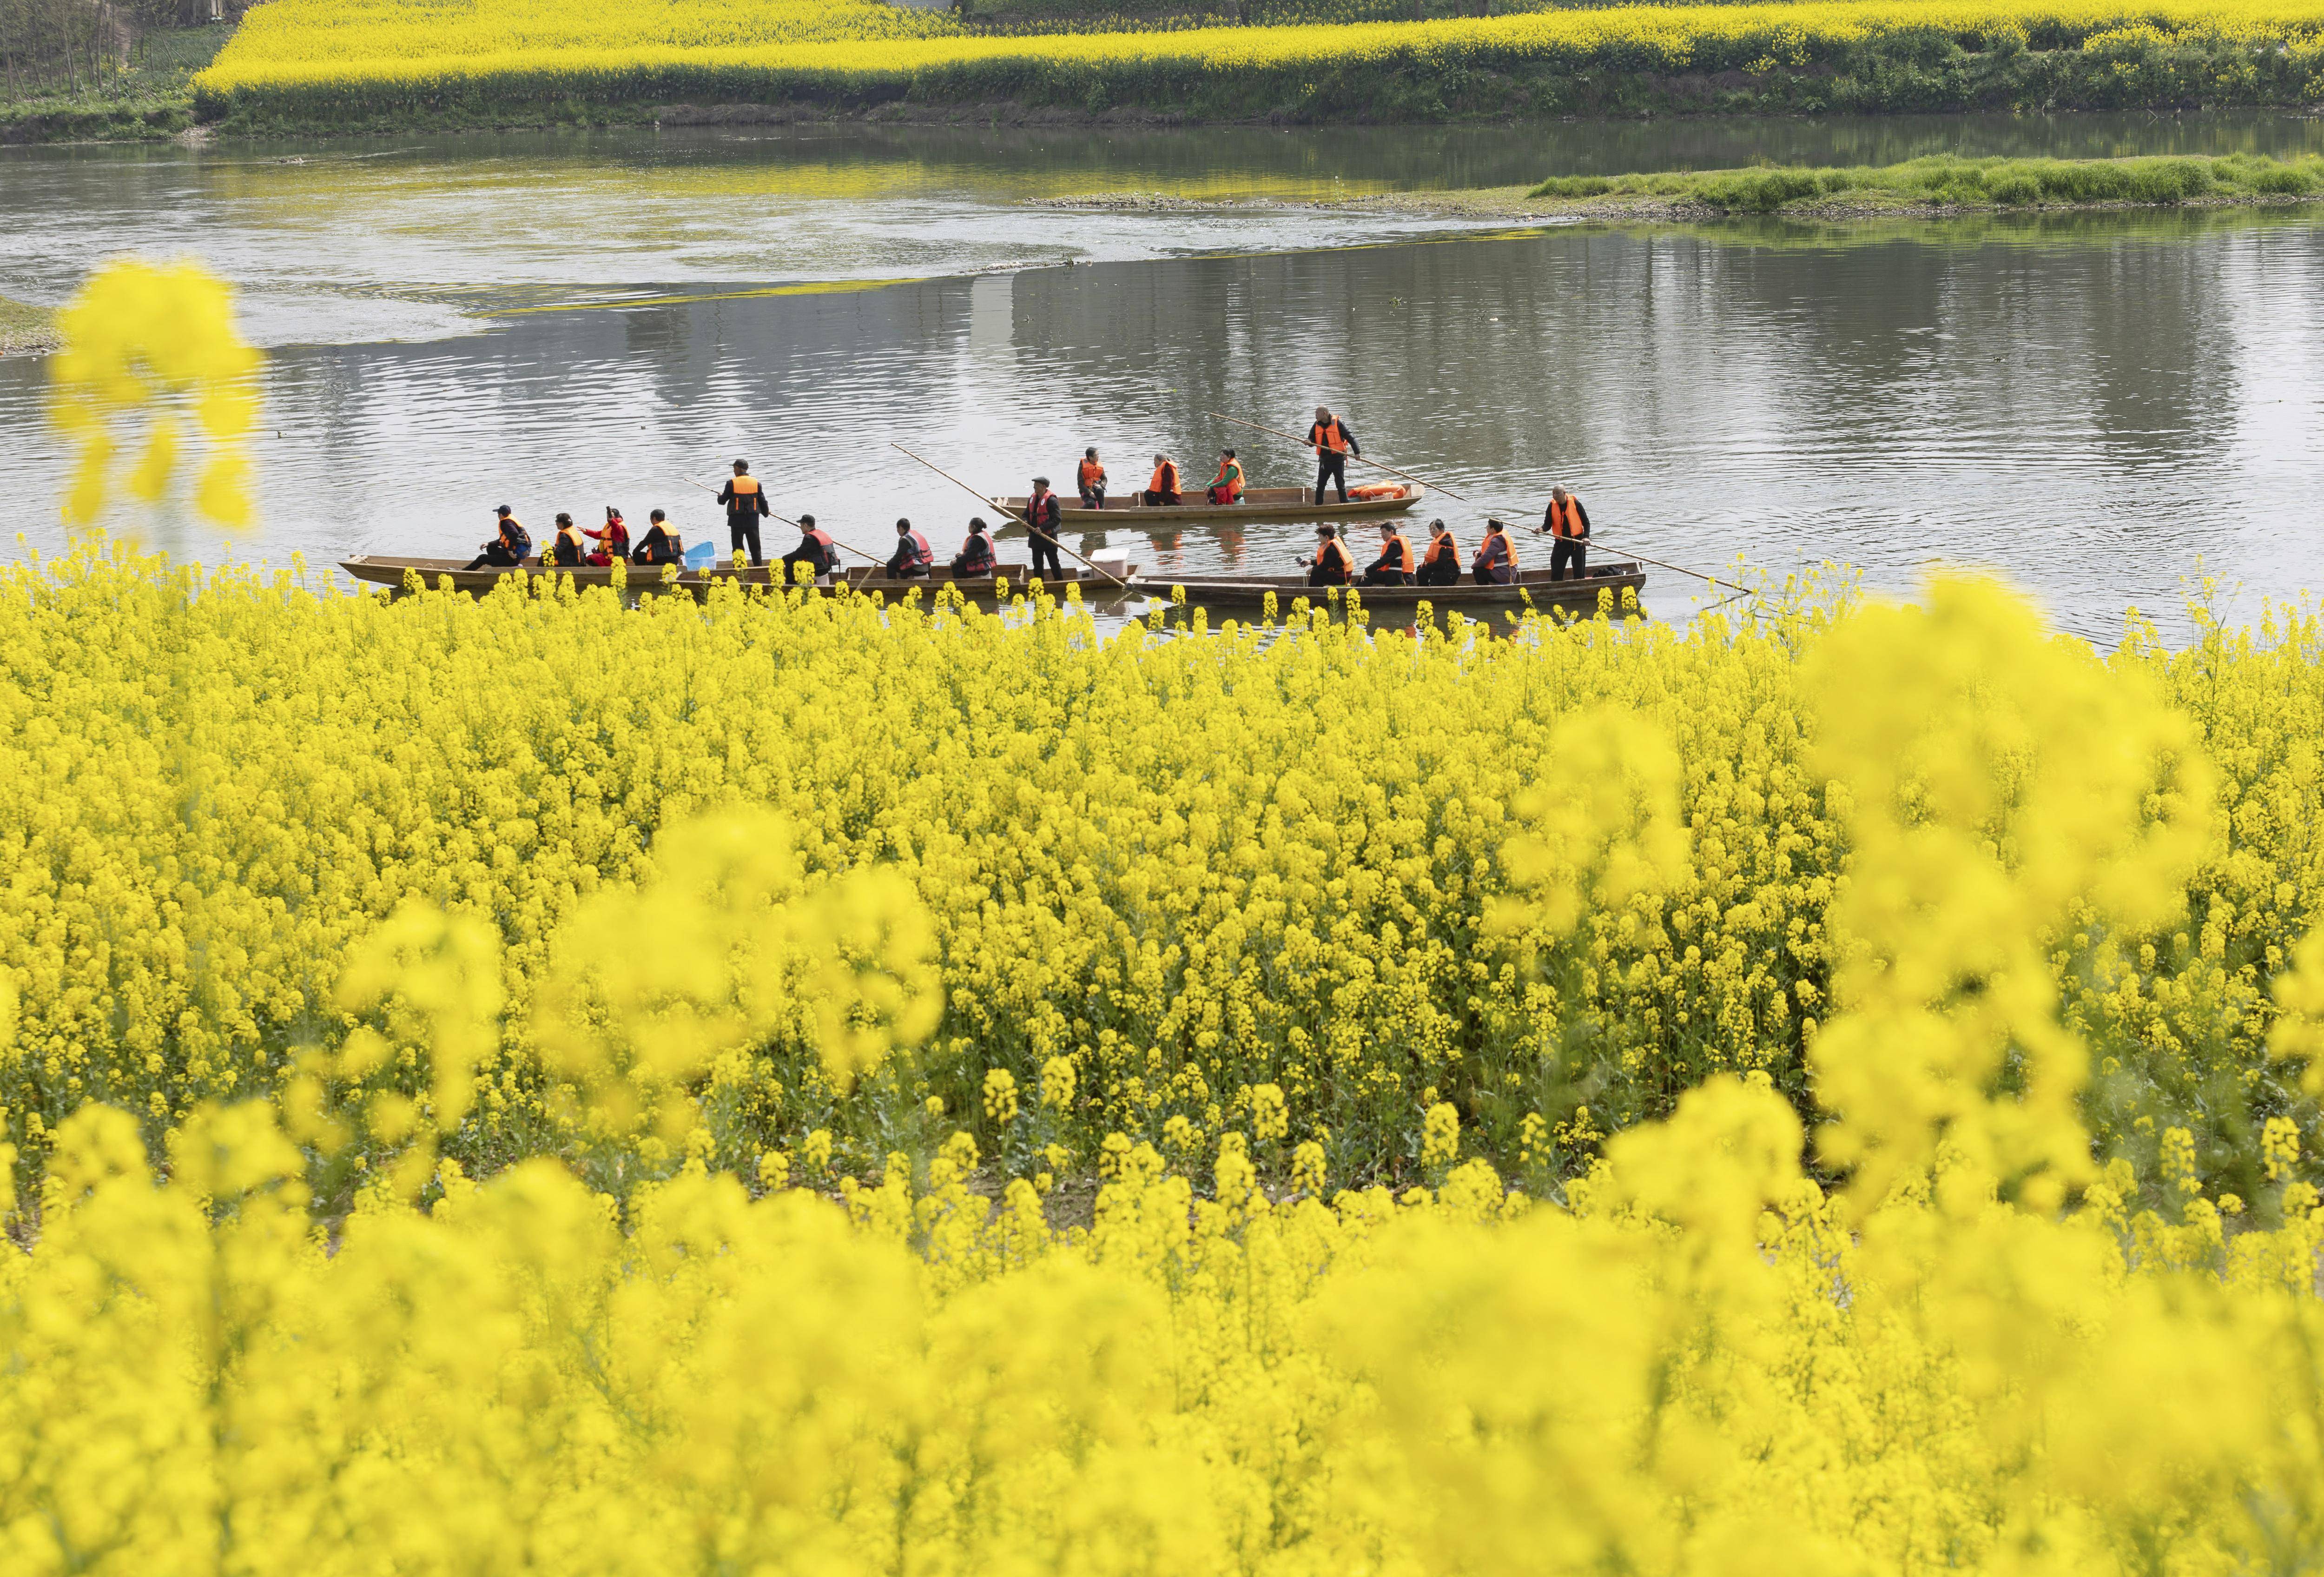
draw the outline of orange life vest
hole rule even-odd
[[[1313,430],[1321,438],[1314,447],[1319,454],[1327,450],[1343,454],[1350,448],[1343,424],[1335,416],[1330,423],[1315,423]]]
[[[1549,510],[1553,534],[1558,538],[1579,539],[1584,535],[1585,529],[1581,517],[1580,502],[1574,495],[1569,494],[1563,502],[1553,499]]]
[[[1085,459],[1079,463],[1078,480],[1081,488],[1088,490],[1102,483],[1107,477],[1102,465],[1095,461]]]
[[[1167,462],[1157,467],[1149,483],[1149,491],[1164,494],[1176,493],[1180,492],[1178,469],[1174,463]]]
[[[933,550],[922,533],[916,529],[909,532],[905,540],[904,567],[925,569],[933,566]]]
[[[1494,575],[1498,581],[1501,568],[1506,567],[1509,583],[1516,578],[1517,562],[1514,549],[1505,531],[1489,531],[1483,540],[1475,560],[1475,567]]]
[[[1212,484],[1213,488],[1225,488],[1231,500],[1239,500],[1244,490],[1244,475],[1239,460],[1222,460],[1218,475]]]
[[[1352,571],[1353,562],[1341,540],[1335,537],[1324,540],[1319,546],[1314,562],[1316,567],[1336,567],[1344,573]]]
[[[991,539],[980,532],[972,532],[964,542],[960,558],[960,575],[980,576],[991,573],[996,562]]]
[[[1448,558],[1457,564],[1459,557],[1459,549],[1453,534],[1448,530],[1434,538],[1425,561],[1432,565]]]
[[[1414,572],[1413,553],[1407,539],[1400,532],[1389,538],[1384,546],[1384,555],[1393,555],[1392,560],[1387,567],[1389,570],[1408,575]]]
[[[730,486],[734,500],[730,507],[738,509],[745,507],[743,501],[759,493],[762,490],[757,479],[745,475],[733,477]]]

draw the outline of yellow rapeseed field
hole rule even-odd
[[[2141,1209],[2128,1165],[2095,1166],[2073,1100],[2091,1052],[2054,973],[2070,934],[2130,938],[2174,923],[2221,829],[2313,807],[2314,745],[2289,746],[2307,796],[2236,803],[2234,761],[2151,654],[2103,665],[1988,584],[1938,582],[1928,605],[1786,625],[1818,794],[1855,852],[1826,918],[1830,1012],[1810,1047],[1814,1135],[1762,1072],[1717,1075],[1620,1136],[1558,1205],[1508,1193],[1448,1102],[1425,1112],[1416,1184],[1333,1193],[1313,1140],[1292,1157],[1296,1195],[1262,1190],[1258,1162],[1286,1137],[1284,1092],[1252,1093],[1245,1124],[1202,1143],[1198,1183],[1151,1143],[1109,1135],[1093,1225],[1060,1236],[1044,1222],[1038,1180],[973,1193],[983,1147],[934,1104],[870,1181],[827,1182],[828,1135],[763,1157],[748,1182],[711,1170],[703,1116],[757,1040],[798,1019],[835,1090],[909,1062],[933,1019],[927,928],[969,872],[929,855],[998,812],[1020,816],[1021,882],[1047,847],[1082,867],[1138,863],[1109,807],[1144,798],[1117,761],[1061,789],[1010,697],[974,687],[980,645],[1078,682],[1028,704],[1111,724],[1133,762],[1167,752],[1130,697],[1165,694],[1222,772],[1257,752],[1222,729],[1241,691],[1370,737],[1394,716],[1425,754],[1424,710],[1554,717],[1548,753],[1515,734],[1517,888],[1494,924],[1548,946],[1608,914],[1656,927],[1735,835],[1688,813],[1687,688],[1589,694],[1611,633],[1505,645],[1093,641],[1080,621],[900,620],[957,667],[884,670],[923,709],[925,672],[971,725],[927,747],[931,776],[989,756],[1013,769],[920,825],[807,784],[814,755],[906,721],[871,693],[835,694],[787,633],[816,629],[895,659],[863,608],[788,601],[622,613],[612,599],[417,597],[394,608],[226,578],[192,601],[152,567],[85,557],[55,576],[95,600],[14,585],[24,623],[128,630],[149,683],[58,697],[57,717],[143,713],[171,792],[120,784],[115,835],[172,818],[198,830],[142,908],[95,837],[78,852],[107,946],[198,917],[214,992],[271,962],[231,948],[236,920],[328,909],[325,892],[262,899],[229,874],[231,831],[299,827],[301,761],[331,762],[341,805],[453,807],[459,867],[418,880],[389,820],[291,832],[268,880],[402,900],[350,950],[331,1003],[383,1024],[306,1046],[275,1100],[207,1099],[170,1116],[157,1172],[143,1112],[83,1090],[35,1195],[0,1197],[33,1247],[0,1249],[0,1541],[11,1572],[1306,1574],[2301,1572],[2324,1560],[2324,1315],[2315,1288],[2324,1222],[2294,1134],[2270,1124],[2262,1192],[2207,1188],[2185,1130],[2163,1135],[2164,1196]],[[677,1139],[693,1154],[673,1176],[611,1195],[547,1159],[475,1183],[430,1147],[502,1093],[500,930],[526,904],[569,908],[518,1011],[580,1125]],[[490,720],[484,758],[447,762],[412,729],[350,761],[330,742],[410,631],[466,661],[432,724]],[[1319,886],[1461,844],[1481,863],[1501,835],[1429,825],[1444,785],[1340,802],[1323,779],[1359,762],[1325,752],[1296,787],[1346,824]],[[2324,1091],[2324,936],[2280,962],[2272,1053],[2289,1084]],[[1079,1054],[980,1088],[1001,1149],[1080,1100]],[[656,868],[641,883],[589,881],[575,856],[623,845],[659,814]],[[237,782],[231,742],[255,713],[286,731],[267,761],[289,797]],[[561,727],[584,716],[609,756],[647,751],[669,789],[650,804]],[[235,659],[265,622],[322,636],[298,669]],[[607,663],[623,626],[696,639],[658,666]],[[2207,648],[2203,687],[2309,711]],[[738,729],[755,692],[798,691],[789,731]],[[13,717],[83,796],[69,731]],[[664,687],[650,723],[592,706],[649,678]],[[1250,830],[1254,852],[1317,834],[1278,807]],[[867,838],[845,874],[803,881],[795,849],[824,864],[851,832]],[[1431,704],[1381,707],[1394,669],[1437,681]],[[1169,829],[1197,867],[1213,835],[1196,806]],[[376,1081],[432,1059],[417,1102]],[[602,655],[553,668],[577,630]],[[529,800],[507,773],[555,762]],[[350,1174],[351,1209],[315,1213]],[[61,950],[63,924],[17,933]]]
[[[1757,5],[1633,5],[1460,20],[1003,36],[961,34],[936,14],[868,3],[820,5],[799,0],[687,0],[650,7],[604,7],[559,0],[483,0],[456,8],[402,0],[276,0],[259,9],[196,86],[210,103],[433,103],[475,94],[595,100],[677,93],[845,93],[899,83],[930,90],[1164,93],[1241,78],[1383,68],[1449,81],[1470,72],[1541,68],[1658,72],[1784,69],[1887,40],[1922,40],[1941,51],[1952,40],[1978,50],[2093,49],[2107,69],[2135,69],[2145,50],[2185,44],[2247,52],[2225,67],[2228,77],[2318,69],[2324,6],[2314,0],[1817,0]]]

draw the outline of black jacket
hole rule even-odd
[[[1582,528],[1581,536],[1571,540],[1582,541],[1589,539],[1591,524],[1587,512],[1578,496],[1568,494],[1574,513],[1579,519]],[[1554,498],[1545,510],[1542,528],[1544,532],[1554,535],[1554,521],[1555,503]]]

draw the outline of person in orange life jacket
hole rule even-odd
[[[1109,480],[1095,447],[1085,448],[1084,456],[1078,465],[1077,485],[1083,507],[1096,510],[1103,510]]]
[[[1345,546],[1338,538],[1336,527],[1327,521],[1317,526],[1319,543],[1314,558],[1307,567],[1307,584],[1312,586],[1344,586],[1351,578],[1354,569],[1353,560]]]
[[[649,529],[639,543],[632,556],[633,562],[642,565],[677,564],[682,561],[682,548],[678,540],[668,529],[666,512],[659,508],[650,512]]]
[[[1154,457],[1155,469],[1142,501],[1148,507],[1179,504],[1183,502],[1179,469],[1166,455],[1157,453]]]
[[[1392,521],[1382,521],[1379,527],[1382,538],[1382,550],[1379,558],[1364,570],[1361,583],[1367,586],[1407,586],[1413,584],[1416,565],[1410,544]]]
[[[1062,504],[1047,477],[1035,477],[1024,518],[1028,529],[1031,552],[1031,575],[1047,575],[1061,580],[1064,575],[1058,540],[1062,529]]]
[[[727,508],[731,550],[739,552],[747,546],[752,567],[764,563],[761,543],[760,521],[771,512],[762,484],[749,475],[749,463],[738,458],[733,465],[733,477],[717,494],[717,502]]]
[[[1208,501],[1214,505],[1231,505],[1240,502],[1245,489],[1246,478],[1234,449],[1229,448],[1222,452],[1219,471],[1208,491]]]
[[[796,575],[793,566],[802,564],[808,566],[813,576],[818,579],[832,574],[838,568],[837,549],[831,537],[818,527],[813,514],[802,514],[799,522],[803,534],[799,546],[782,557],[782,584],[792,584]]]
[[[933,569],[933,552],[926,538],[914,528],[908,519],[899,519],[896,524],[898,541],[896,550],[885,566],[886,576],[893,579],[915,578],[928,576]]]
[[[560,567],[580,567],[586,563],[587,549],[583,539],[568,513],[560,512],[555,516],[556,530],[548,552],[544,556],[544,564]]]
[[[1458,584],[1461,573],[1460,549],[1451,530],[1442,519],[1430,521],[1431,541],[1415,579],[1416,584],[1425,586],[1449,586]]]
[[[1564,579],[1563,569],[1570,563],[1577,579],[1587,577],[1587,540],[1590,535],[1590,521],[1581,501],[1561,485],[1553,488],[1553,497],[1545,513],[1545,530],[1554,539],[1551,565],[1551,579]]]
[[[585,529],[583,534],[597,543],[597,548],[587,556],[587,562],[594,567],[609,567],[615,558],[627,559],[630,546],[628,531],[621,512],[613,506],[606,506],[605,527],[601,530]]]
[[[496,535],[493,540],[482,545],[480,555],[465,567],[468,571],[486,567],[511,567],[521,566],[532,551],[530,536],[513,516],[510,506],[503,505],[496,509]]]
[[[1354,436],[1327,407],[1318,406],[1307,440],[1318,455],[1319,467],[1314,492],[1314,502],[1322,503],[1326,483],[1336,482],[1339,503],[1349,502],[1346,466],[1348,455],[1360,456],[1361,449]]]
[[[951,573],[957,578],[987,578],[994,574],[997,565],[993,544],[989,535],[987,522],[980,516],[969,521],[969,533],[960,552],[950,563]]]
[[[1497,520],[1488,520],[1485,536],[1473,560],[1473,576],[1476,583],[1481,585],[1505,585],[1516,583],[1517,575],[1517,558],[1504,524]]]

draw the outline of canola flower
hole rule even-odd
[[[130,1112],[88,1103],[60,1125],[30,1249],[0,1248],[0,1539],[12,1571],[1296,1573],[2295,1572],[2324,1561],[2319,1191],[2272,1178],[2264,1228],[2192,1176],[2192,1138],[2168,1134],[2177,1198],[2138,1209],[2127,1165],[2094,1168],[2070,1092],[2085,1038],[2044,955],[2062,923],[2131,936],[2182,910],[2236,778],[2156,652],[2102,664],[1987,583],[1944,582],[1922,610],[1871,608],[1788,625],[1812,681],[1798,715],[1856,854],[1829,913],[1837,966],[1807,1118],[1761,1073],[1718,1075],[1616,1138],[1563,1205],[1530,1202],[1472,1158],[1451,1102],[1427,1111],[1428,1184],[1282,1198],[1262,1188],[1250,1146],[1282,1138],[1273,1115],[1217,1139],[1202,1187],[1149,1144],[1114,1133],[1093,1224],[1058,1235],[1022,1177],[991,1198],[968,1187],[981,1148],[965,1130],[821,1196],[768,1167],[759,1196],[700,1157],[619,1200],[545,1159],[478,1184],[445,1164],[422,1196],[408,1175],[373,1177],[327,1238],[314,1226],[311,1160],[355,1134],[296,1136],[266,1102],[205,1102],[175,1125],[157,1171]],[[1496,923],[1549,939],[1587,924],[1570,899],[1643,906],[1686,890],[1670,808],[1690,778],[1680,708],[1644,692],[1574,715],[1564,738],[1642,795],[1533,793],[1524,807],[1526,886]],[[716,1062],[764,1010],[742,949],[615,1001],[544,996],[535,1010],[567,1043],[598,1047],[573,1087],[611,1113],[675,1067]],[[796,878],[778,827],[736,811],[670,823],[659,872],[617,904],[724,936],[745,916],[779,938],[813,931],[821,891]],[[493,1003],[453,909],[403,908],[355,955],[343,1000],[394,999],[468,1047]],[[600,604],[437,595],[361,615],[444,627],[472,607],[552,634],[558,615],[743,632],[741,606],[623,615]],[[2324,944],[2302,939],[2276,985],[2276,1056],[2307,1081],[2324,1042]],[[835,1074],[908,1059],[917,1028],[876,983],[840,1010],[870,1038],[833,1054]],[[1392,650],[1407,669],[1441,646],[1486,684],[1539,653],[1440,641]],[[911,980],[910,902],[890,891],[896,939],[867,949],[872,976]],[[1273,643],[1312,665],[1380,649],[1310,630]],[[1071,1063],[1040,1072],[1041,1111],[1077,1098]],[[1015,1077],[983,1081],[985,1106],[1030,1116]],[[1170,646],[1090,649],[1131,671]],[[761,611],[796,623],[837,615],[784,599]],[[1803,1169],[1805,1157],[1849,1169],[1837,1189]],[[961,638],[1019,639],[964,616]],[[1575,648],[1627,645],[1600,626]]]
[[[1607,1136],[1658,1118],[1713,1075],[1762,1074],[1803,1111],[1835,1001],[1930,919],[1868,910],[1852,871],[1868,795],[1918,805],[1924,783],[1856,782],[1824,760],[1826,716],[1868,661],[1830,655],[1868,620],[1845,586],[1805,586],[1683,630],[1602,618],[1486,641],[1440,626],[1420,640],[1331,625],[1102,639],[1079,607],[1033,593],[1003,618],[951,605],[719,591],[708,604],[513,581],[481,601],[429,588],[393,602],[307,586],[296,573],[189,569],[94,538],[62,558],[0,571],[0,970],[17,994],[15,1042],[0,1058],[0,1109],[29,1190],[73,1114],[94,1102],[136,1113],[151,1151],[206,1103],[298,1095],[319,1134],[382,1105],[397,1119],[357,1147],[364,1167],[421,1166],[423,1149],[482,1176],[547,1154],[617,1192],[684,1167],[831,1185],[966,1127],[996,1176],[1054,1180],[1106,1165],[1114,1134],[1192,1165],[1232,1134],[1274,1180],[1311,1144],[1331,1184],[1424,1181],[1440,1157],[1426,1114],[1451,1107],[1461,1158],[1484,1157],[1544,1194],[1589,1168]],[[2173,838],[2176,907],[2043,897],[1970,980],[1896,1001],[1931,1071],[2076,1106],[2100,1148],[2162,1190],[2165,1134],[2187,1130],[2200,1176],[2266,1214],[2272,1122],[2315,1150],[2317,1104],[2273,1050],[2274,1000],[2324,891],[2313,822],[2324,623],[2304,604],[2172,654],[2140,622],[2111,656],[2013,623],[2010,651],[2073,707],[2015,725],[2080,738],[2126,706],[2177,721],[2136,737],[2183,764],[2144,789]],[[1969,878],[1980,848],[2070,844],[2053,807],[1966,798],[1929,860]],[[654,885],[706,813],[766,817],[684,901]],[[2032,1017],[2057,1017],[2089,1051],[2089,1067],[2008,1055]],[[1992,931],[2001,875],[1934,907],[1948,926]],[[694,1002],[686,1036],[576,1039],[566,1025],[658,1021]],[[1931,1039],[1973,999],[1987,1041]],[[314,1186],[342,1205],[360,1179],[352,1158]],[[1853,962],[1833,936],[1840,915],[1877,951]],[[2217,811],[2179,804],[2215,779]],[[1997,1136],[2018,1172],[2042,1157]]]
[[[2145,78],[2158,51],[2197,50],[2207,57],[2193,78],[2168,80],[2170,93],[2246,101],[2324,97],[2324,10],[2312,0],[2176,0],[2127,7],[2116,0],[1785,0],[1772,4],[1624,6],[1421,22],[1368,22],[1004,36],[964,35],[922,12],[863,3],[826,6],[789,0],[605,9],[561,0],[487,0],[455,8],[401,0],[275,0],[254,14],[194,87],[208,108],[324,109],[428,104],[470,97],[611,100],[683,95],[837,97],[900,88],[917,95],[1004,92],[1098,106],[1130,96],[1183,103],[1217,82],[1276,76],[1312,92],[1318,75],[1351,70],[1397,71],[1420,82],[1453,83],[1480,71],[1775,72],[1839,60],[1864,45],[1888,44],[1914,52],[2059,51],[2080,58],[2099,97],[2163,91]]]

